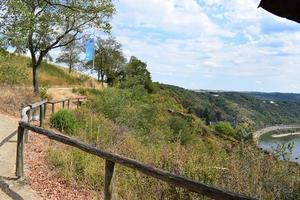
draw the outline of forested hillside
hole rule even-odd
[[[258,98],[259,99],[265,100],[280,101],[293,101],[295,102],[300,101],[300,94],[292,93],[272,93],[254,92],[247,92],[244,94],[247,94]]]
[[[227,121],[231,122],[233,126],[238,126],[257,128],[269,125],[278,124],[300,123],[300,101],[295,100],[297,96],[296,94],[292,95],[291,100],[288,102],[290,94],[280,94],[274,95],[262,93],[257,93],[249,94],[234,92],[199,92],[188,90],[174,86],[164,85],[166,89],[170,90],[173,95],[189,112],[194,114],[203,119],[208,123],[215,123],[219,121]],[[259,98],[255,96],[259,94]]]

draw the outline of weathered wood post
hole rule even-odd
[[[68,99],[68,110],[70,107],[70,99]]]
[[[44,106],[44,114],[43,112],[44,116],[43,114],[44,119],[46,119],[46,115],[47,107],[47,103],[45,103]]]
[[[40,114],[39,118],[40,122],[40,127],[44,126],[43,125],[43,121],[44,117],[43,114],[44,108],[43,110],[43,105],[40,105]]]
[[[17,142],[17,148],[16,165],[16,176],[19,178],[23,176],[24,174],[24,143],[24,139],[25,129],[21,126],[19,125],[18,129]]]
[[[105,181],[104,196],[104,200],[112,200],[114,199],[113,190],[114,182],[113,184],[114,178],[115,163],[108,160],[106,160],[105,165]]]
[[[65,100],[63,100],[62,103],[62,108],[66,107],[65,106]]]
[[[29,109],[26,114],[28,119],[27,120],[28,124],[29,122],[30,124],[31,112]],[[24,136],[25,134],[25,139],[24,139],[26,144],[27,142],[28,144],[28,130],[25,130]]]
[[[52,115],[54,112],[54,103],[52,103]]]

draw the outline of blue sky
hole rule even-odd
[[[151,73],[154,81],[176,85],[191,89],[210,89],[252,91],[261,91],[300,92],[300,24],[295,23],[275,16],[261,9],[257,9],[260,0],[125,0],[115,1],[117,13],[112,22],[113,28],[113,34],[122,45],[126,56],[134,55],[146,62]]]

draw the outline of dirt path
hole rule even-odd
[[[25,180],[16,180],[15,173],[14,175],[15,170],[16,148],[16,135],[17,123],[18,123],[17,119],[0,114],[0,200],[40,200],[41,198],[27,185]]]

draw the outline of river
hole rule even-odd
[[[282,137],[273,137],[271,136],[275,134],[270,133],[266,133],[262,135],[261,135],[258,140],[258,146],[263,149],[272,152],[274,152],[275,149],[278,148],[279,145],[283,145],[288,146],[289,143],[293,144],[293,148],[291,152],[291,160],[296,162],[300,164],[300,135],[298,134],[291,135],[285,134],[282,135]]]

